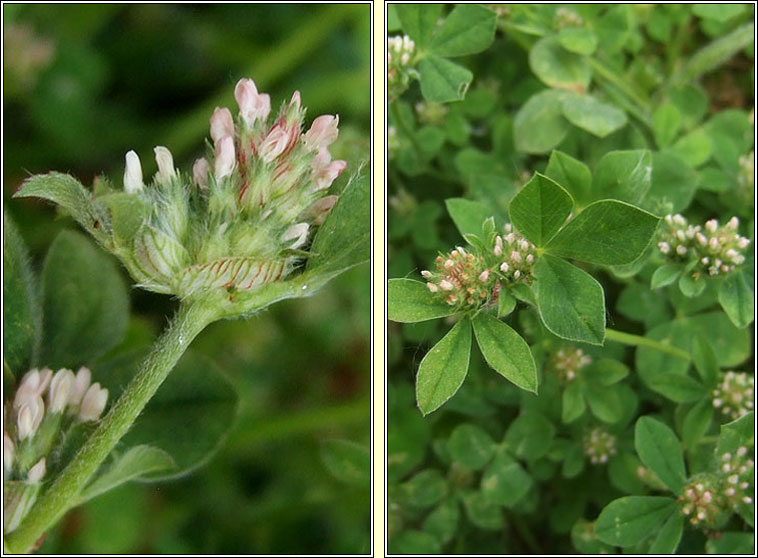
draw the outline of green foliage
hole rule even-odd
[[[444,104],[430,102],[428,84],[413,84],[389,105],[388,186],[388,488],[388,544],[391,552],[454,554],[682,554],[751,552],[754,509],[752,477],[738,482],[748,492],[731,492],[722,466],[754,454],[751,408],[732,402],[753,400],[754,214],[753,37],[753,5],[661,5],[512,4],[486,6],[496,14],[496,35],[468,36],[470,55],[452,59],[462,77],[445,81]],[[432,57],[448,57],[434,50],[435,35],[461,15],[463,5],[402,4],[389,7],[393,35],[406,32],[417,42],[415,69]],[[466,335],[461,354],[438,361],[438,378],[450,379],[432,414],[419,413],[412,386],[452,335]],[[435,503],[421,509],[402,499],[402,486],[423,471],[435,487]],[[470,328],[480,350],[470,350]],[[698,497],[715,505],[697,509]]]

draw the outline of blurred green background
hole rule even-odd
[[[156,170],[151,147],[165,145],[173,152],[177,167],[187,170],[203,150],[212,108],[226,105],[236,112],[232,89],[240,77],[253,77],[260,91],[270,93],[274,110],[298,88],[308,109],[307,122],[324,113],[340,115],[340,138],[331,152],[354,163],[368,158],[370,142],[370,5],[150,5],[4,5],[4,207],[16,221],[38,267],[57,232],[77,226],[69,217],[59,217],[48,203],[10,199],[24,177],[54,169],[70,173],[87,185],[102,172],[121,185],[125,152],[133,148],[140,154],[146,179]],[[327,441],[340,439],[370,448],[370,270],[365,264],[346,273],[312,298],[281,302],[251,320],[215,323],[199,336],[192,349],[212,359],[239,389],[239,417],[221,449],[205,467],[178,481],[159,484],[128,484],[73,511],[47,536],[40,553],[370,553],[370,491],[368,478],[348,483],[326,466]],[[152,342],[177,306],[169,297],[131,290],[132,316],[126,346]]]

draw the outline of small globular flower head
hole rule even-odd
[[[240,110],[240,116],[247,127],[252,128],[257,121],[265,122],[268,117],[271,108],[269,95],[265,94],[259,94],[253,79],[241,79],[237,84],[235,88],[234,95]]]
[[[563,383],[567,383],[574,379],[581,370],[592,363],[592,358],[581,349],[572,346],[560,349],[555,354],[552,359],[552,365],[558,377]]]
[[[743,372],[727,371],[721,375],[720,381],[716,388],[712,392],[713,399],[712,400],[714,407],[727,417],[733,420],[742,416],[754,409],[754,377]]]
[[[46,458],[42,457],[38,462],[29,469],[27,476],[28,482],[33,483],[39,483],[44,477],[46,470]]]
[[[585,432],[583,440],[584,452],[594,465],[607,463],[610,457],[616,454],[616,437],[608,432],[604,427],[594,427]]]
[[[229,109],[216,107],[210,120],[210,133],[214,144],[218,143],[223,137],[229,136],[234,137],[235,133],[234,125],[232,115]]]
[[[728,517],[729,511],[724,496],[724,492],[717,474],[707,473],[701,473],[693,478],[686,486],[677,500],[680,508],[680,513],[685,516],[693,527],[697,527],[710,529],[720,526]]]
[[[82,400],[79,415],[80,420],[84,422],[89,421],[94,421],[98,420],[104,409],[107,402],[108,394],[108,390],[101,387],[99,383],[94,383],[89,387]]]
[[[65,409],[70,399],[71,392],[75,383],[75,377],[73,371],[66,369],[60,369],[53,377],[49,388],[48,399],[48,407],[51,413],[60,413]]]

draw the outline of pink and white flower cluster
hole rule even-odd
[[[4,431],[3,440],[4,480],[24,480],[30,483],[39,483],[45,475],[47,467],[47,459],[59,437],[59,433],[80,422],[97,421],[104,410],[108,397],[108,390],[101,387],[99,383],[91,383],[91,372],[87,367],[81,367],[76,374],[70,369],[61,369],[54,373],[48,368],[29,370],[21,380],[12,401],[6,402],[4,406]]]
[[[124,186],[126,192],[136,194],[148,209],[148,216],[134,241],[133,258],[122,258],[134,276],[147,289],[186,297],[201,289],[250,289],[284,278],[303,255],[292,252],[306,246],[314,227],[322,224],[338,198],[327,190],[346,167],[346,161],[333,159],[329,149],[338,136],[338,115],[322,115],[315,118],[307,130],[303,131],[305,112],[297,90],[272,121],[270,95],[259,92],[252,79],[242,79],[236,85],[234,94],[239,110],[236,119],[228,108],[216,107],[210,119],[211,153],[195,160],[190,177],[176,171],[170,150],[161,146],[154,148],[158,171],[150,187],[144,186],[139,158],[133,151],[127,152]]]

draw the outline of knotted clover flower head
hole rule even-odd
[[[387,77],[388,83],[388,97],[390,102],[395,99],[408,89],[411,79],[417,76],[415,68],[413,67],[415,55],[415,43],[408,35],[388,38],[388,55],[387,63],[388,73]]]
[[[70,369],[61,369],[54,373],[50,368],[30,369],[22,378],[12,399],[3,403],[3,470],[4,492],[4,530],[6,534],[15,530],[36,500],[40,485],[46,478],[50,469],[58,467],[64,446],[71,430],[81,423],[97,421],[105,408],[109,392],[98,383],[91,383],[91,372],[87,367],[81,367],[76,374]]]
[[[609,458],[617,453],[616,447],[617,443],[616,436],[608,432],[604,427],[598,426],[590,429],[586,431],[583,437],[583,448],[585,454],[593,465],[604,464],[608,462]]]
[[[465,249],[460,246],[446,254],[441,254],[436,258],[434,271],[424,270],[420,273],[427,281],[427,288],[445,301],[449,306],[454,306],[461,311],[475,311],[488,304],[496,301],[501,288],[521,283],[531,284],[533,280],[532,271],[535,260],[535,246],[514,229],[511,224],[506,224],[504,228],[505,234],[501,236],[492,232],[488,242]]]
[[[665,216],[658,249],[666,258],[678,263],[693,263],[692,276],[698,278],[703,275],[715,276],[733,271],[745,261],[744,251],[750,243],[749,239],[738,234],[739,221],[737,217],[732,217],[724,226],[719,226],[718,221],[714,219],[707,221],[704,226],[689,224],[681,214]]]
[[[328,148],[338,137],[338,116],[326,115],[318,116],[307,131],[303,132],[305,112],[297,90],[272,121],[269,95],[259,93],[252,79],[242,79],[235,86],[235,97],[240,110],[237,118],[226,108],[216,108],[210,119],[210,133],[213,144],[208,156],[195,161],[191,175],[179,172],[174,166],[172,155],[166,147],[159,146],[154,149],[158,171],[148,187],[143,182],[140,159],[134,151],[127,152],[124,188],[143,217],[131,245],[118,252],[128,269],[144,288],[158,292],[178,295],[183,298],[205,289],[249,290],[286,277],[307,253],[303,250],[314,227],[322,224],[338,197],[327,193],[330,186],[346,167],[345,161],[333,160]]]
[[[754,377],[743,372],[728,371],[721,374],[719,384],[713,389],[712,394],[713,398],[712,402],[713,406],[727,418],[734,421],[754,409]]]
[[[575,379],[579,371],[592,363],[592,358],[583,352],[580,348],[570,346],[559,349],[553,356],[551,360],[551,366],[562,383],[568,383]]]

